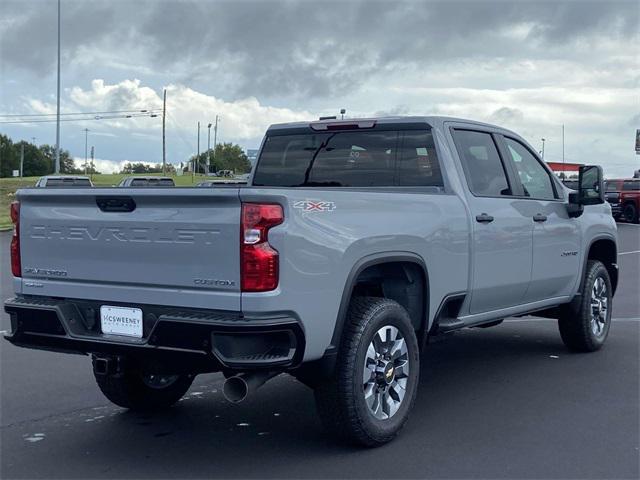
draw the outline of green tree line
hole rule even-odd
[[[21,149],[24,145],[23,177],[48,175],[54,173],[55,159],[55,147],[47,144],[38,146],[25,141],[15,142],[5,134],[0,134],[0,177],[11,177],[14,170],[20,170]],[[186,170],[188,165],[195,160],[197,173],[206,173],[206,165],[209,164],[209,172],[216,172],[222,170],[231,170],[238,174],[248,173],[252,166],[240,145],[229,143],[220,143],[213,149],[203,152],[197,157],[193,156],[185,163],[180,165]],[[151,165],[139,163],[127,163],[120,173],[128,174],[162,173],[162,164]],[[79,174],[84,173],[84,169],[77,168],[68,150],[60,149],[60,171],[64,174]],[[167,174],[175,174],[175,167],[167,165]],[[98,173],[92,165],[87,169],[87,173]]]
[[[53,146],[44,144],[39,146],[25,141],[14,142],[6,135],[0,133],[0,177],[11,177],[14,170],[20,170],[20,164],[21,150],[24,145],[23,176],[42,176],[54,173],[55,163],[55,147]],[[76,168],[73,159],[68,151],[64,149],[60,151],[60,169],[62,173],[80,173],[80,170]]]
[[[196,159],[196,172],[201,173],[205,173],[205,166],[209,163],[210,167],[208,172],[214,172],[222,170],[231,170],[238,174],[249,173],[252,167],[251,164],[241,146],[233,143],[222,143],[215,146],[215,149],[211,149],[201,153],[198,157],[194,155],[189,160],[189,165]]]

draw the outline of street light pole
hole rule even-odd
[[[91,149],[91,171],[90,173],[91,177],[91,181],[93,181],[93,175],[95,170],[94,157],[94,146],[92,146]]]
[[[195,158],[193,163],[192,174],[192,183],[194,182],[195,170],[197,163],[199,163],[200,145],[200,121],[198,121],[197,124],[197,154]]]
[[[219,117],[217,114],[215,118],[214,133],[214,160],[215,158],[215,149],[217,145],[217,139],[218,125]]]
[[[87,128],[84,129],[85,135],[85,158],[84,171],[85,175],[87,174],[88,158],[88,133],[89,129]]]
[[[544,160],[545,150],[545,138],[543,138],[541,139],[542,143],[542,150],[541,154],[542,156],[542,160]]]
[[[164,89],[163,96],[163,101],[162,124],[162,171],[163,175],[166,175],[166,143],[165,136],[166,130],[165,132],[166,116],[166,89]]]
[[[207,173],[209,172],[210,164],[210,135],[211,131],[212,123],[209,123],[208,125],[208,129],[207,148]]]
[[[58,8],[58,25],[57,48],[57,103],[56,126],[56,137],[55,160],[55,172],[57,175],[60,171],[60,70],[61,32],[60,23],[61,13],[61,1],[58,0],[57,6]]]

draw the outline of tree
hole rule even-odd
[[[15,147],[11,139],[7,135],[0,134],[0,177],[11,177],[13,170],[19,169],[19,154],[16,155]]]
[[[140,162],[134,163],[126,163],[120,173],[123,174],[143,174],[158,173],[162,173],[162,164],[155,164],[151,165]],[[168,164],[167,169],[167,173],[172,172]],[[173,171],[175,172],[175,168]]]
[[[213,172],[221,170],[232,170],[237,174],[248,173],[251,169],[251,164],[248,159],[241,146],[236,144],[228,143],[217,144],[215,148],[201,153],[196,162],[196,172],[204,173],[207,162],[210,158],[211,165],[209,170]],[[197,157],[193,155],[189,160],[189,165]]]
[[[42,176],[51,173],[52,169],[47,159],[39,148],[33,144],[22,141],[14,145],[18,155],[20,156],[21,147],[24,146],[23,176]]]
[[[74,161],[68,150],[60,149],[60,173],[66,174],[81,173],[81,171],[75,167]],[[50,145],[45,144],[40,146],[40,149],[48,164],[50,169],[49,172],[53,172],[55,168],[55,147]]]

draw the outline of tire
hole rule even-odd
[[[319,383],[314,390],[318,412],[326,429],[339,438],[348,442],[370,447],[380,446],[395,438],[406,422],[415,400],[419,375],[419,349],[416,335],[409,316],[405,309],[393,300],[370,297],[355,297],[351,301],[334,371],[331,377]],[[383,357],[376,357],[379,352],[386,352]],[[405,388],[402,395],[402,384]]]
[[[188,391],[194,378],[192,375],[161,376],[157,375],[143,375],[137,372],[127,372],[117,375],[103,375],[95,374],[96,381],[100,389],[107,399],[118,406],[138,411],[150,411],[168,408],[174,404]]]
[[[639,221],[638,208],[632,203],[628,203],[624,205],[623,211],[623,215],[626,221],[630,223],[638,223]]]
[[[577,352],[591,352],[601,349],[609,333],[611,322],[612,300],[612,290],[610,278],[607,269],[599,260],[589,260],[587,266],[581,292],[580,301],[576,309],[568,309],[562,311],[558,324],[562,340],[569,350]]]

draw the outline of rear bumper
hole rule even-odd
[[[114,305],[114,302],[101,302],[31,296],[19,296],[4,302],[5,311],[10,315],[12,332],[4,337],[16,346],[61,352],[105,356],[123,356],[138,362],[165,366],[168,370],[198,373],[225,370],[246,370],[260,368],[287,369],[299,366],[304,354],[305,340],[303,328],[296,316],[288,312],[278,312],[258,317],[247,317],[238,312],[227,312],[178,308],[152,305],[125,305],[143,309],[143,338],[134,338],[103,334],[100,328],[99,310],[102,304]]]

